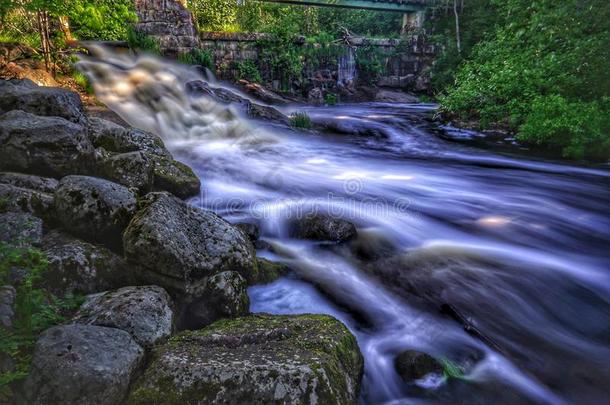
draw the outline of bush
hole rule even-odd
[[[193,65],[197,65],[202,66],[209,69],[214,69],[214,63],[212,55],[210,51],[199,49],[194,49],[187,53],[178,55],[178,60],[183,63]]]
[[[152,38],[144,33],[137,30],[134,27],[130,27],[127,31],[127,41],[130,48],[133,49],[138,50],[156,55],[161,55],[160,47],[156,40]]]
[[[337,104],[338,98],[336,94],[334,93],[330,93],[330,92],[325,94],[324,99],[325,104],[330,106],[335,105]]]
[[[0,285],[8,284],[10,272],[16,268],[25,272],[23,278],[16,287],[16,299],[14,304],[15,314],[12,332],[0,327],[0,356],[9,356],[14,362],[15,366],[13,370],[0,374],[0,402],[8,400],[10,402],[11,393],[10,384],[27,376],[30,364],[32,350],[38,335],[43,331],[51,326],[61,323],[65,320],[65,315],[79,307],[85,299],[79,296],[68,296],[60,299],[42,289],[38,285],[41,275],[47,268],[48,263],[45,254],[39,250],[31,248],[19,248],[0,242]]]
[[[253,60],[236,61],[234,65],[236,72],[236,80],[246,80],[253,83],[261,83],[262,79],[259,70],[257,66]]]
[[[94,94],[94,90],[92,85],[86,75],[77,70],[74,70],[72,74],[73,77],[76,84],[82,88],[87,94]]]
[[[525,123],[519,128],[517,139],[525,143],[540,145],[546,145],[552,148],[559,149],[564,157],[578,159],[586,156],[595,159],[605,159],[609,157],[610,141],[610,110],[608,106],[610,100],[606,100],[605,108],[597,102],[571,102],[558,95],[553,95],[536,98],[531,105],[531,110],[527,116]]]
[[[307,113],[303,112],[296,112],[290,115],[290,125],[295,128],[306,129],[310,129],[312,125],[311,120]]]

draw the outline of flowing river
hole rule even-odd
[[[161,135],[176,158],[191,166],[204,182],[202,195],[189,201],[194,205],[213,210],[231,222],[256,222],[268,247],[257,252],[261,256],[286,263],[294,272],[270,284],[250,287],[251,311],[279,314],[328,313],[341,320],[356,335],[366,363],[361,398],[362,404],[461,403],[534,403],[538,404],[605,403],[610,395],[610,171],[507,155],[441,139],[425,118],[435,106],[371,103],[326,107],[289,106],[283,112],[304,111],[326,131],[295,131],[281,125],[247,121],[239,112],[204,97],[188,96],[186,83],[203,79],[192,70],[153,58],[139,58],[98,50],[97,56],[83,60],[81,67],[93,80],[97,96],[129,123]],[[359,227],[357,241],[340,245],[291,239],[288,223],[313,210],[350,220]],[[403,383],[394,369],[394,356],[407,349],[423,351],[446,361],[445,374],[431,374],[413,384]],[[210,80],[210,87],[222,86]]]

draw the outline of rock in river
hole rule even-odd
[[[144,351],[131,337],[128,333],[119,329],[88,325],[73,325],[54,326],[42,333],[36,344],[30,373],[25,382],[23,390],[30,404],[57,404],[74,405],[87,404],[110,405],[121,404],[128,391],[131,381],[141,366],[144,356]]]
[[[412,350],[408,350],[399,354],[395,359],[395,368],[400,377],[406,382],[412,382],[432,373],[439,374],[443,373],[443,366],[433,357],[425,353]]]
[[[144,347],[149,348],[169,338],[173,330],[174,322],[174,315],[172,301],[168,294],[163,288],[156,286],[136,286],[121,288],[117,290],[95,294],[88,296],[86,301],[80,308],[73,320],[76,323],[111,327],[121,329],[129,333],[137,343]]]
[[[326,241],[343,242],[355,238],[357,234],[355,226],[350,222],[327,214],[317,213],[311,213],[301,218],[300,218],[293,224],[292,235],[299,238]]]
[[[102,243],[113,249],[120,248],[123,231],[136,211],[136,197],[130,190],[123,186],[103,179],[85,176],[67,176],[62,178],[54,195],[54,209],[58,220],[66,230],[88,241]]]
[[[150,366],[135,385],[127,401],[130,404],[237,404],[241,403],[256,404],[282,403],[287,404],[353,404],[357,402],[363,369],[363,360],[354,337],[338,320],[326,315],[275,316],[269,315],[253,315],[248,317],[219,321],[201,330],[183,333],[172,338],[164,345],[154,350]]]

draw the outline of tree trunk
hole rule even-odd
[[[458,53],[461,54],[461,46],[460,33],[459,16],[458,9],[457,0],[453,0],[453,9],[455,17],[456,37],[456,44]]]
[[[71,42],[75,40],[72,36],[70,27],[69,18],[66,16],[60,16],[59,19],[59,24],[67,42]]]

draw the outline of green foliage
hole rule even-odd
[[[88,78],[82,73],[78,70],[74,70],[72,74],[73,77],[76,84],[82,88],[86,93],[91,95],[94,94],[94,90],[92,85]]]
[[[606,98],[610,93],[610,60],[607,56],[610,27],[610,9],[603,0],[567,0],[560,2],[549,0],[492,0],[490,9],[498,13],[498,23],[482,41],[473,47],[471,55],[460,66],[455,76],[455,82],[439,99],[445,112],[463,119],[475,119],[480,121],[482,127],[498,124],[518,132],[521,141],[549,148],[559,148],[567,158],[600,158],[600,154],[607,156],[608,130],[607,120],[602,116],[608,112]]]
[[[137,30],[133,27],[129,27],[127,31],[127,41],[130,48],[157,55],[160,55],[161,53],[159,45],[154,39],[142,32]]]
[[[383,60],[384,60],[383,56],[377,46],[366,45],[357,49],[356,54],[356,63],[359,80],[363,81],[364,83],[371,84],[375,83],[384,70]]]
[[[295,112],[290,115],[290,125],[295,128],[306,129],[310,129],[312,125],[311,120],[307,113],[303,112]]]
[[[78,38],[82,40],[123,40],[127,38],[127,32],[130,23],[134,23],[138,20],[135,12],[133,0],[98,0],[94,1],[79,0],[70,2],[71,6],[68,9],[68,15],[70,18],[72,33]]]
[[[324,99],[324,103],[331,106],[337,104],[338,99],[337,94],[328,92],[328,93],[325,94]]]
[[[24,274],[22,280],[16,285],[15,316],[12,330],[0,329],[0,355],[8,355],[15,361],[15,370],[0,375],[0,400],[6,400],[11,395],[10,384],[25,377],[28,373],[31,357],[31,353],[38,334],[49,327],[63,322],[65,314],[77,308],[83,303],[83,298],[79,296],[70,296],[60,299],[46,292],[38,286],[42,273],[46,270],[48,263],[45,254],[38,249],[11,246],[5,243],[0,243],[0,285],[8,284],[10,273],[16,269]]]
[[[187,53],[178,55],[178,60],[184,64],[197,65],[202,66],[209,69],[214,69],[214,63],[212,53],[209,51],[201,49],[194,49]]]
[[[230,28],[235,26],[237,19],[236,20],[237,2],[234,0],[191,0],[189,5],[194,14],[200,29],[204,31],[225,31],[227,28],[230,32],[235,30]]]
[[[258,68],[256,64],[253,60],[234,61],[234,67],[236,70],[236,80],[246,80],[253,83],[261,83],[262,79]]]

